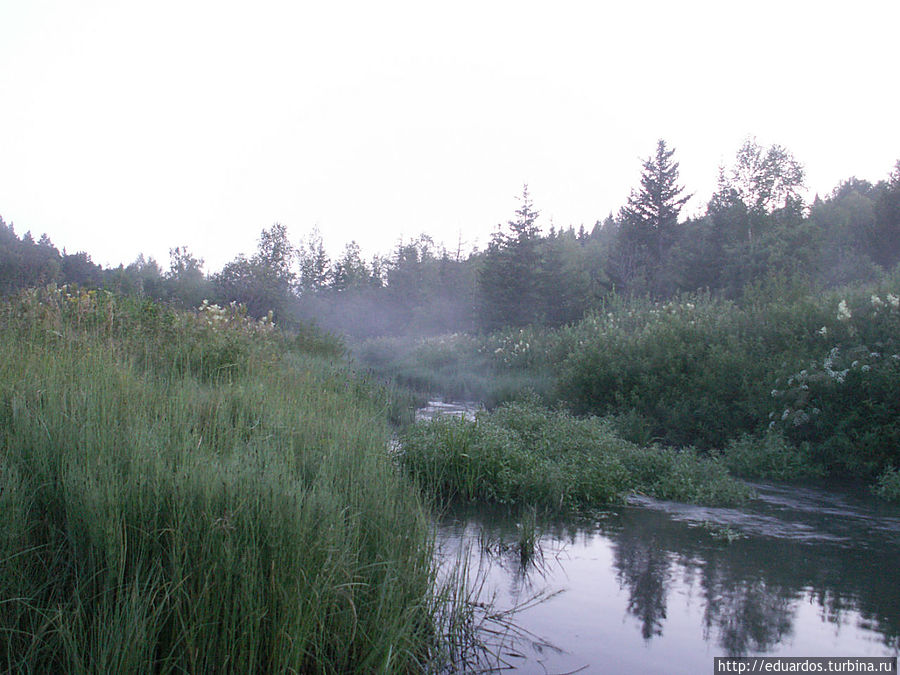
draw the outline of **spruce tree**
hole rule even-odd
[[[534,209],[526,184],[523,189],[519,207],[515,212],[515,219],[508,222],[505,230],[498,227],[485,253],[478,279],[481,324],[485,327],[492,329],[513,325],[520,326],[539,321],[541,312],[538,294],[539,275],[541,262],[539,247],[539,229],[536,223],[539,213]]]
[[[646,251],[649,263],[660,263],[665,251],[674,242],[680,210],[692,195],[682,195],[684,188],[678,184],[679,164],[672,159],[675,150],[667,148],[665,140],[659,139],[655,155],[644,161],[639,190],[631,192],[627,205],[622,210],[622,235]]]

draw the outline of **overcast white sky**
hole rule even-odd
[[[623,204],[660,136],[676,149],[684,185],[697,195],[688,209],[698,212],[714,188],[719,163],[729,164],[745,136],[786,146],[806,167],[811,192],[826,193],[846,177],[885,179],[900,155],[897,29],[900,24],[900,1],[875,1],[555,2],[337,2],[54,0],[0,0],[0,215],[22,232],[47,233],[59,248],[88,251],[102,265],[129,263],[142,251],[168,266],[168,248],[187,244],[214,272],[239,253],[252,253],[260,229],[281,221],[297,241],[317,224],[332,255],[355,238],[367,254],[388,252],[399,238],[427,232],[453,248],[458,239],[484,245],[496,224],[510,219],[523,183],[527,182],[545,226],[591,225]]]

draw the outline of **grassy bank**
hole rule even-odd
[[[142,300],[54,289],[28,292],[0,306],[0,669],[11,672],[400,672],[420,669],[432,656],[435,643],[432,559],[427,520],[415,493],[400,479],[384,451],[388,436],[386,396],[336,363],[341,346],[320,335],[282,336],[267,323],[249,320],[236,308],[207,307],[198,314],[178,313]]]
[[[584,509],[622,501],[629,493],[638,492],[660,498],[708,504],[738,503],[749,497],[750,490],[731,477],[723,463],[690,450],[677,450],[656,446],[642,447],[622,439],[609,421],[597,418],[577,419],[565,412],[548,410],[533,400],[502,405],[491,413],[479,413],[473,420],[448,417],[412,426],[402,437],[402,463],[424,488],[444,498],[504,504],[536,506],[551,510]]]

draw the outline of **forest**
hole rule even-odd
[[[158,260],[143,257],[107,270],[93,263],[89,252],[61,253],[45,235],[36,240],[29,231],[17,237],[13,225],[0,219],[0,293],[52,283],[136,293],[185,307],[197,307],[205,300],[215,304],[244,303],[252,316],[261,317],[272,311],[279,325],[294,326],[306,321],[354,339],[388,335],[426,336],[463,331],[489,331],[512,326],[562,326],[606,305],[612,297],[663,300],[698,291],[736,301],[761,283],[801,284],[811,292],[877,279],[900,261],[900,161],[888,177],[874,183],[853,176],[806,205],[803,165],[783,146],[764,147],[748,138],[729,166],[720,167],[717,187],[702,216],[680,219],[681,210],[690,195],[680,183],[675,151],[662,140],[636,173],[636,186],[619,212],[599,217],[591,227],[541,227],[539,209],[525,184],[511,220],[495,228],[484,250],[449,249],[427,233],[395,245],[392,251],[367,257],[353,241],[332,258],[315,228],[296,242],[282,223],[261,230],[255,253],[239,255],[218,271],[205,271],[203,258],[183,245],[171,248],[167,269]]]

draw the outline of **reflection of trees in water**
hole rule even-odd
[[[666,603],[670,564],[669,556],[666,549],[648,532],[629,530],[617,539],[614,547],[615,565],[620,586],[627,586],[629,591],[629,601],[627,611],[640,621],[642,636],[646,641],[662,634],[663,625],[666,618]]]
[[[805,597],[819,605],[821,620],[840,626],[851,620],[881,635],[883,643],[894,651],[900,650],[900,585],[895,574],[897,546],[861,541],[859,547],[801,543],[783,539],[746,538],[729,544],[713,540],[705,530],[671,520],[667,515],[643,510],[625,511],[617,522],[601,529],[613,540],[614,562],[619,583],[629,591],[628,613],[639,620],[644,640],[662,635],[666,618],[668,592],[673,578],[680,574],[686,587],[701,589],[704,606],[704,639],[715,640],[728,655],[770,651],[794,633],[797,604]]]
[[[859,626],[880,634],[883,644],[896,653],[900,650],[900,577],[897,572],[898,551],[896,545],[888,546],[862,538],[851,546],[826,552],[816,549],[808,567],[808,577],[803,579],[808,595],[820,608],[820,616],[823,620],[840,625],[852,620]]]
[[[781,538],[748,537],[730,543],[715,539],[709,530],[673,520],[668,514],[647,509],[625,509],[581,529],[568,523],[545,523],[541,527],[549,540],[574,544],[582,537],[589,539],[599,531],[612,542],[613,563],[619,585],[628,592],[627,612],[638,621],[645,641],[664,634],[669,596],[675,587],[686,588],[703,603],[704,640],[714,641],[729,655],[771,651],[792,634],[803,630],[802,626],[795,627],[797,606],[804,602],[813,602],[819,609],[819,619],[834,624],[837,631],[850,622],[874,631],[892,652],[900,651],[900,585],[897,572],[898,539],[860,537],[839,544],[799,542]],[[507,567],[513,597],[528,589],[541,567],[527,570],[511,563]]]
[[[620,585],[629,591],[628,613],[640,621],[642,636],[646,641],[662,634],[666,618],[668,589],[676,568],[683,568],[685,583],[692,586],[697,583],[702,587],[704,603],[704,638],[709,640],[712,634],[728,655],[736,655],[769,650],[792,633],[794,593],[780,585],[767,582],[762,571],[753,572],[745,567],[746,561],[735,558],[727,546],[707,548],[697,557],[698,535],[695,531],[670,526],[663,529],[640,527],[633,522],[614,537],[614,561]],[[679,534],[679,529],[694,540],[688,546]]]
[[[704,639],[709,640],[711,631],[717,632],[718,643],[727,655],[735,656],[770,650],[793,632],[794,605],[794,595],[782,588],[770,585],[762,578],[742,578],[734,576],[731,569],[707,565],[701,578],[701,583],[704,589],[706,604],[704,614]]]

